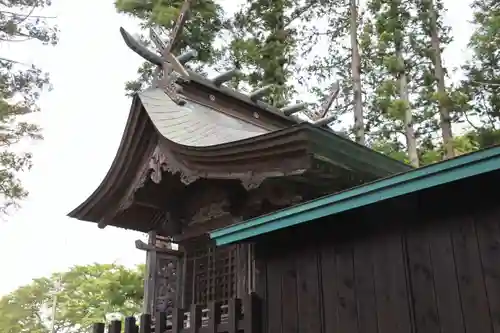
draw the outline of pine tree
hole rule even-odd
[[[305,82],[310,81],[314,87],[312,91],[320,98],[320,102],[329,95],[329,89],[325,88],[333,82],[339,82],[340,91],[336,101],[330,111],[330,116],[337,116],[334,125],[345,125],[345,119],[354,119],[352,128],[344,128],[353,138],[357,143],[366,144],[365,135],[365,112],[363,105],[365,93],[363,88],[364,84],[364,73],[368,72],[367,64],[369,64],[363,54],[364,50],[360,38],[363,32],[363,15],[360,11],[359,3],[355,0],[330,1],[322,1],[320,6],[310,8],[307,17],[309,22],[322,22],[323,30],[309,25],[308,29],[303,29],[301,43],[302,54],[307,58],[308,54],[315,51],[317,46],[323,48],[327,44],[328,51],[319,53],[314,59],[308,59],[313,63],[305,68],[305,73],[301,77]]]
[[[381,115],[393,121],[382,125],[383,135],[395,144],[399,142],[397,134],[402,133],[405,137],[408,158],[411,165],[418,167],[419,162],[414,124],[413,106],[410,97],[410,89],[414,75],[414,55],[413,48],[416,36],[411,27],[412,20],[411,11],[411,3],[407,1],[395,0],[371,0],[368,4],[368,8],[374,19],[374,31],[378,38],[375,64],[380,72],[379,85],[374,92],[374,103]]]
[[[426,38],[422,46],[422,54],[431,60],[431,68],[427,68],[428,72],[423,74],[428,76],[423,79],[423,84],[429,87],[428,93],[425,97],[428,101],[432,109],[438,108],[440,121],[439,126],[445,158],[451,158],[455,156],[453,144],[452,123],[452,118],[451,114],[452,108],[452,102],[448,93],[445,82],[446,76],[446,70],[443,65],[442,56],[442,46],[447,44],[452,41],[448,34],[449,29],[442,23],[442,14],[445,10],[441,0],[421,0],[419,7],[418,21]],[[438,129],[432,128],[433,131]]]
[[[462,67],[467,78],[462,83],[462,91],[467,96],[469,101],[466,116],[468,121],[473,122],[474,118],[480,121],[481,130],[485,135],[490,136],[490,141],[495,137],[494,133],[499,129],[500,121],[500,11],[500,7],[497,0],[477,0],[473,2],[472,7],[474,14],[473,24],[475,25],[475,30],[469,43],[469,47],[473,52],[472,59]]]
[[[289,25],[293,20],[293,14],[287,16],[287,12],[293,9],[291,1],[285,0],[269,1],[265,0],[247,2],[236,14],[232,23],[232,29],[233,37],[227,50],[227,60],[244,73],[246,82],[251,89],[256,89],[271,85],[273,87],[271,91],[265,98],[268,103],[277,107],[283,107],[295,93],[290,80],[293,75],[296,57],[296,30]]]
[[[351,67],[353,88],[354,120],[354,129],[355,141],[361,145],[365,145],[364,120],[362,94],[361,69],[361,62],[358,41],[358,23],[359,19],[358,10],[358,3],[354,0],[350,0],[349,6],[350,12],[350,23],[349,27],[350,33],[351,55]]]

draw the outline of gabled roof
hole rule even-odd
[[[386,200],[426,189],[500,169],[500,147],[494,147],[410,171],[318,199],[267,215],[211,232],[210,237],[215,240],[217,245],[223,245],[233,243],[282,229],[305,223],[313,222],[323,217],[336,214],[372,204],[381,201]]]
[[[187,174],[191,173],[201,178],[228,179],[240,179],[258,172],[270,177],[304,172],[305,166],[283,163],[292,155],[316,159],[343,170],[368,173],[373,179],[408,170],[408,166],[335,134],[331,130],[307,123],[296,124],[271,113],[256,117],[252,108],[242,108],[238,101],[224,93],[219,93],[209,86],[199,87],[196,82],[184,87],[183,94],[188,102],[182,106],[175,103],[160,89],[149,89],[135,96],[120,146],[113,162],[104,180],[89,198],[67,215],[81,220],[98,222],[100,226],[114,225],[147,232],[149,220],[158,219],[153,211],[142,211],[132,218],[141,220],[126,226],[121,221],[125,218],[122,213],[130,207],[133,195],[151,170],[150,161],[154,151],[159,145],[168,155],[169,163],[176,164],[177,171]],[[218,108],[209,103],[217,99]]]

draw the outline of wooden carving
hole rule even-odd
[[[179,257],[163,254],[158,254],[156,260],[156,269],[155,294],[154,301],[155,303],[154,308],[155,312],[165,312],[170,314],[175,305],[177,296],[177,285],[178,287],[177,274],[179,261]]]
[[[162,172],[166,171],[174,175],[179,174],[181,182],[186,185],[190,184],[200,178],[197,174],[191,173],[188,169],[183,167],[181,163],[176,160],[173,154],[169,153],[168,149],[160,147],[162,145],[158,145],[155,149],[151,157],[149,165],[151,172],[150,176],[153,182],[159,184],[162,179]]]
[[[204,222],[208,220],[215,219],[225,216],[230,215],[229,210],[230,202],[226,199],[219,201],[210,203],[202,207],[194,214],[188,224],[200,223]]]
[[[246,218],[265,213],[267,211],[262,211],[266,202],[278,209],[288,207],[299,203],[303,201],[303,197],[299,194],[295,188],[289,184],[283,183],[265,183],[256,190],[249,192],[249,197],[247,203],[247,213],[251,215]]]
[[[243,178],[241,181],[242,186],[247,190],[251,190],[259,187],[263,182],[266,178],[265,176],[253,175],[251,175],[251,176]]]
[[[175,306],[180,298],[179,291],[180,280],[179,279],[179,273],[180,259],[182,255],[180,252],[172,250],[169,241],[156,235],[156,232],[150,232],[149,235],[148,245],[140,241],[136,241],[136,248],[146,251],[147,255],[145,283],[144,312],[154,315],[158,312],[165,312],[170,313]]]

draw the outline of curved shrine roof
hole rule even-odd
[[[268,178],[302,174],[316,162],[330,165],[333,169],[351,173],[367,173],[372,180],[408,170],[408,166],[355,143],[336,134],[326,127],[316,126],[308,122],[297,123],[262,105],[224,87],[217,87],[209,80],[193,75],[192,81],[183,85],[183,93],[187,103],[181,106],[173,101],[160,89],[149,89],[134,96],[130,113],[118,152],[106,176],[94,193],[68,215],[73,218],[98,223],[101,227],[112,225],[143,231],[148,231],[143,222],[158,219],[158,211],[151,209],[132,207],[137,189],[143,187],[148,175],[158,184],[162,172],[167,170],[174,174],[178,173],[190,182],[199,179],[239,179],[252,178],[256,174]]]

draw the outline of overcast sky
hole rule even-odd
[[[111,227],[101,230],[94,224],[70,219],[64,216],[88,197],[103,179],[115,155],[130,107],[130,102],[124,95],[124,82],[135,77],[135,72],[142,60],[124,45],[118,31],[121,25],[131,32],[138,31],[135,22],[126,17],[116,14],[112,0],[55,0],[49,14],[57,16],[56,20],[61,30],[60,43],[54,48],[27,44],[1,45],[0,54],[28,63],[34,63],[51,73],[54,90],[44,95],[41,104],[43,110],[37,117],[44,128],[45,141],[26,147],[35,154],[35,168],[23,177],[31,196],[23,203],[23,208],[4,222],[0,222],[0,265],[2,273],[0,280],[0,296],[23,284],[29,283],[32,278],[43,276],[79,264],[118,262],[127,265],[133,265],[144,261],[144,254],[134,248],[134,240],[144,236],[135,232],[119,230]],[[450,10],[446,21],[453,26],[456,41],[446,55],[447,64],[460,65],[471,28],[466,22],[470,19],[469,0],[444,0]],[[232,11],[238,2],[234,0],[221,0],[222,6]]]

